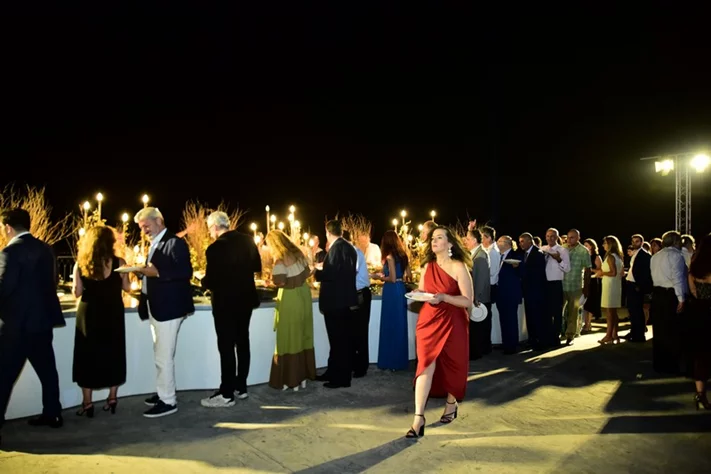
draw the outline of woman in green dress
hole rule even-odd
[[[279,288],[276,305],[274,329],[276,333],[276,347],[272,362],[269,384],[271,387],[284,390],[291,389],[298,391],[299,387],[305,388],[307,379],[314,380],[316,375],[313,328],[313,312],[311,290],[306,280],[312,274],[306,256],[282,231],[274,230],[269,232],[265,240],[274,261],[272,273],[272,282]]]

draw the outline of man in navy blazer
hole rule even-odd
[[[634,250],[630,264],[630,268],[626,277],[626,293],[627,305],[630,315],[630,322],[631,328],[629,333],[624,338],[631,342],[646,342],[645,331],[646,328],[644,310],[644,296],[652,292],[653,286],[651,271],[651,255],[642,247],[644,240],[642,235],[636,234],[631,237],[631,243]]]
[[[545,292],[546,276],[545,269],[546,263],[545,256],[540,249],[533,241],[533,236],[529,233],[522,233],[519,238],[519,245],[524,254],[524,262],[521,274],[525,313],[529,345],[534,349],[542,349],[547,347],[552,329],[551,325],[545,316],[546,309],[545,300]]]
[[[518,308],[522,300],[521,274],[523,257],[520,253],[512,248],[513,242],[510,236],[502,236],[496,241],[501,255],[501,266],[499,274],[497,299],[496,303],[499,314],[504,354],[510,355],[517,353],[519,331],[518,322]]]
[[[10,243],[0,252],[0,424],[1,428],[14,384],[28,359],[37,374],[42,386],[43,411],[41,416],[29,420],[29,425],[59,428],[62,424],[59,384],[55,358],[52,344],[54,327],[65,325],[57,293],[56,259],[49,245],[37,239],[29,233],[31,221],[29,213],[22,209],[4,210],[0,216],[3,231]]]
[[[190,281],[193,272],[188,247],[184,240],[178,237],[166,228],[162,214],[157,208],[147,207],[137,213],[134,219],[144,233],[151,241],[147,265],[138,271],[143,277],[142,291],[139,306],[139,317],[143,320],[149,319],[154,335],[154,356],[157,373],[157,393],[145,401],[151,408],[144,413],[144,417],[155,418],[177,413],[177,405],[174,361],[174,357],[179,329],[185,317],[195,312]]]

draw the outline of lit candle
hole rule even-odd
[[[253,232],[255,238],[255,242],[256,242],[257,234],[257,225],[256,223],[252,223],[250,226],[250,227]]]
[[[145,193],[142,197],[142,201],[145,209],[147,207],[149,200],[149,196],[146,194]]]
[[[296,209],[294,205],[291,205],[289,209],[290,213],[293,214],[294,214]]]
[[[404,227],[405,223],[405,218],[407,214],[405,210],[402,210],[400,214],[402,219],[402,224]]]
[[[394,227],[395,232],[397,232],[398,219],[397,221],[397,219],[393,219],[392,222],[392,224]]]
[[[123,213],[121,218],[123,225],[123,233],[125,234],[127,230],[128,223],[129,217],[128,213]]]
[[[269,231],[270,227],[270,207],[268,204],[265,208],[266,214],[266,226],[267,232]]]
[[[101,213],[102,207],[103,195],[100,191],[96,196],[96,199],[98,203],[98,219],[100,223],[101,221]]]
[[[279,222],[278,224],[278,228],[280,231],[284,231],[283,230],[285,226],[283,222]]]
[[[84,218],[84,227],[86,228],[88,224],[88,212],[90,208],[90,203],[87,201],[86,200],[83,204]]]
[[[435,210],[431,210],[430,213],[431,218],[433,222],[434,222],[434,221],[436,214]]]
[[[276,222],[277,218],[276,215],[271,215],[270,217],[272,231],[273,230],[276,228]]]

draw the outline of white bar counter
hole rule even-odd
[[[211,307],[206,299],[196,300],[196,312],[185,319],[181,327],[176,352],[176,382],[178,390],[213,390],[220,386],[220,366]],[[153,342],[148,321],[141,321],[135,308],[126,308],[126,341],[127,375],[126,383],[119,388],[119,397],[155,393],[156,373],[153,357]],[[274,302],[262,302],[261,306],[253,311],[250,326],[251,361],[248,385],[268,383],[276,338],[273,328]],[[63,408],[78,406],[82,402],[81,390],[72,380],[72,371],[75,325],[75,312],[69,309],[65,314],[66,326],[54,330],[54,348],[59,378],[61,404]],[[14,419],[39,414],[42,410],[41,384],[30,364],[26,363],[13,391],[6,414],[6,419]],[[324,368],[327,364],[329,345],[323,316],[318,309],[318,300],[313,300],[315,356],[317,368]],[[372,303],[369,336],[370,363],[377,363],[380,327],[381,303],[380,296],[374,296]],[[408,314],[409,346],[409,359],[415,360],[415,330],[418,314],[409,309]],[[492,342],[499,345],[501,341],[498,313],[494,306],[492,325]],[[519,341],[527,338],[522,305],[519,309]],[[94,391],[94,401],[104,401],[109,394],[107,389]]]

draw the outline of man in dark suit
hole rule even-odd
[[[358,300],[356,290],[356,279],[357,253],[354,247],[342,238],[342,228],[339,220],[331,220],[326,225],[326,233],[329,246],[326,258],[322,265],[317,265],[315,277],[321,284],[319,299],[319,309],[324,316],[330,347],[330,351],[327,372],[316,379],[329,381],[323,387],[330,388],[350,387],[353,365],[353,350],[354,318],[352,308],[358,307]]]
[[[221,386],[212,396],[201,401],[203,407],[229,407],[235,405],[235,391],[239,400],[248,398],[247,381],[250,365],[250,350],[249,329],[252,312],[260,303],[255,284],[255,273],[261,273],[262,269],[259,251],[252,237],[234,230],[230,230],[229,216],[225,212],[217,211],[208,216],[207,225],[213,242],[206,250],[207,268],[201,285],[211,291],[212,308],[221,366]],[[235,346],[237,354],[237,361],[235,361]]]
[[[545,296],[546,275],[545,270],[546,263],[545,256],[538,247],[534,244],[533,237],[530,233],[523,233],[519,238],[520,247],[524,254],[524,264],[521,272],[522,278],[522,285],[526,322],[528,333],[528,343],[534,349],[544,349],[549,341],[552,328],[550,323],[545,316],[546,309]]]
[[[502,336],[502,343],[504,354],[511,355],[516,353],[519,340],[518,309],[522,299],[521,276],[521,265],[523,258],[521,254],[512,248],[513,242],[509,236],[502,236],[496,241],[501,255],[501,268],[499,272],[497,303]],[[512,263],[506,262],[507,259]]]
[[[629,333],[624,338],[631,342],[646,342],[645,331],[646,328],[644,310],[644,296],[652,292],[653,286],[650,263],[651,261],[651,256],[642,246],[644,242],[643,236],[636,234],[631,237],[631,244],[634,249],[631,259],[630,268],[626,277],[626,285],[627,307],[629,311],[631,328]]]
[[[142,291],[139,305],[139,315],[142,320],[149,320],[154,333],[154,356],[157,373],[157,393],[145,400],[145,404],[152,407],[143,414],[150,419],[177,413],[177,406],[174,359],[179,329],[185,317],[195,312],[190,281],[192,274],[192,268],[188,246],[183,239],[179,238],[165,227],[163,216],[157,208],[147,207],[137,213],[134,219],[144,233],[151,241],[147,265],[138,271],[143,277]]]
[[[0,252],[0,429],[3,423],[13,386],[28,359],[37,374],[42,386],[43,412],[39,417],[29,420],[30,425],[58,428],[63,425],[58,377],[53,346],[53,327],[65,325],[57,293],[56,260],[50,246],[30,235],[30,216],[27,210],[19,209],[4,210],[0,216],[2,229],[10,243]]]
[[[485,320],[480,322],[470,321],[469,341],[469,360],[476,360],[491,352],[491,330],[492,326],[491,322],[492,318],[490,292],[490,265],[488,252],[484,249],[481,243],[482,236],[479,230],[475,228],[470,228],[467,233],[465,243],[472,256],[472,279],[474,286],[474,305],[485,304],[487,311],[487,315]]]

